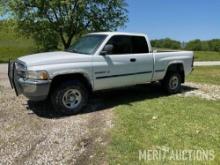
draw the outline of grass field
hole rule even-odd
[[[34,43],[32,39],[23,38],[19,36],[18,35],[18,34],[9,29],[2,27],[0,29],[0,63],[8,62],[9,59],[15,59],[21,56],[33,53],[37,51],[37,48]]]
[[[162,97],[152,97],[152,92],[149,97],[144,100],[131,103],[128,105],[122,105],[116,108],[115,112],[115,126],[111,133],[112,140],[108,150],[110,164],[169,164],[219,164],[220,160],[220,119],[219,117],[220,113],[219,109],[220,105],[220,101],[208,101],[193,97],[185,98],[176,96]],[[169,159],[169,155],[164,159],[148,161],[139,161],[139,150],[151,150],[163,151],[167,149],[171,152],[171,150],[182,150],[186,149],[191,150],[214,150],[215,156],[215,161],[177,161]]]
[[[187,77],[187,81],[197,82],[202,83],[207,83],[211,84],[220,85],[220,66],[212,66],[206,67],[208,66],[205,66],[201,67],[195,67],[193,72]]]
[[[195,54],[195,61],[220,61],[220,52],[216,52],[204,51],[196,51]]]

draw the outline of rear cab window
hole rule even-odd
[[[111,53],[112,55],[123,54],[140,54],[149,53],[148,43],[147,42],[145,38],[146,37],[140,36],[133,36],[119,35],[115,35],[106,43],[108,44],[112,44],[114,47],[113,51]]]
[[[134,54],[145,53],[149,53],[148,43],[147,42],[145,37],[139,36],[133,36],[132,39],[133,50],[132,53]]]

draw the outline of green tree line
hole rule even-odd
[[[181,49],[197,51],[216,51],[220,52],[220,39],[215,39],[203,41],[198,39],[187,42],[182,42],[170,39],[171,38],[164,38],[166,39],[161,39],[151,40],[151,43],[153,47],[158,48],[175,49]]]
[[[126,0],[67,0],[63,1],[57,0],[52,1],[48,0],[0,0],[0,16],[7,16],[9,27],[23,36],[33,39],[37,45],[45,50],[57,49],[61,47],[67,49],[75,39],[76,39],[81,35],[89,32],[102,31],[115,31],[119,28],[124,26],[128,20],[127,12],[127,5]],[[153,47],[157,48],[178,49],[183,49],[197,51],[220,51],[220,39],[215,39],[206,41],[202,41],[198,39],[184,43],[168,38],[155,40],[151,41]],[[1,21],[0,26],[3,26]]]
[[[58,48],[59,44],[61,44],[63,48],[67,49],[71,45],[72,41],[81,35],[89,32],[104,31],[115,31],[119,28],[124,26],[128,19],[127,14],[127,4],[125,0],[57,0],[0,0],[0,15],[7,15],[7,19],[13,20],[16,24],[15,25],[16,31],[24,36],[33,38],[37,45],[41,45],[45,50],[56,49]]]

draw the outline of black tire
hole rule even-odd
[[[161,81],[163,89],[169,94],[175,94],[179,92],[180,92],[181,88],[181,77],[179,73],[172,72],[168,72],[170,73],[167,73],[164,79],[163,81],[162,79],[162,83]]]
[[[85,85],[81,82],[77,80],[70,80],[68,81],[67,81],[58,86],[51,94],[51,102],[55,110],[60,113],[66,115],[74,115],[80,112],[85,105],[87,104],[88,98],[88,91]],[[66,102],[70,101],[66,98],[73,98],[71,97],[66,97],[70,95],[67,94],[70,93],[72,94],[76,101],[74,103],[74,100],[71,100],[74,105],[77,100],[76,97],[81,96],[80,99],[81,97],[80,101],[77,102],[77,106],[73,108],[71,108],[71,103],[67,105],[67,103]],[[74,93],[73,95],[74,92],[71,91],[76,91],[75,95]],[[65,100],[67,99],[68,101]]]

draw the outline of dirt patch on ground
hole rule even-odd
[[[106,142],[106,131],[110,128],[109,123],[111,120],[112,112],[111,108],[105,109],[105,103],[98,96],[93,99],[87,108],[82,113],[75,116],[64,117],[56,114],[46,102],[36,103],[29,101],[23,96],[16,97],[14,91],[10,89],[10,85],[6,79],[1,79],[0,82],[0,164],[86,164],[98,161],[98,164],[105,162],[105,157],[104,152],[97,153],[97,149],[102,151],[102,147]]]
[[[183,85],[182,92],[182,93],[178,95],[181,96],[185,96],[183,97],[194,96],[199,97],[203,99],[212,100],[220,100],[220,86],[216,85],[207,84],[203,84],[197,83],[188,82]],[[191,90],[188,89],[191,88]]]

